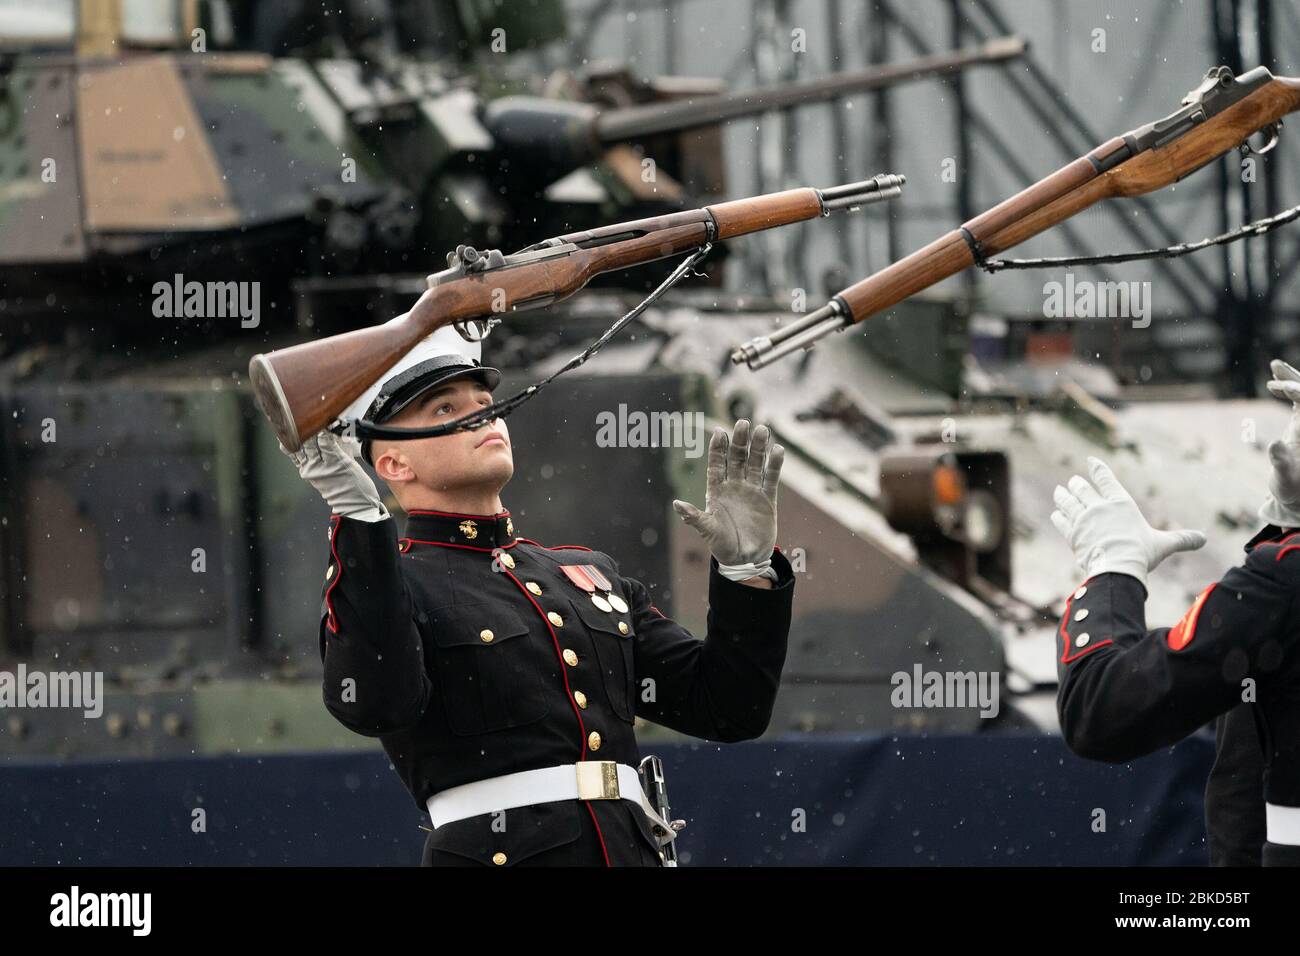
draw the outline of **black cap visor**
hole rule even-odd
[[[436,357],[409,369],[387,381],[365,415],[366,419],[376,424],[381,424],[391,419],[433,388],[460,378],[470,378],[482,383],[490,393],[499,385],[501,374],[497,368],[470,363],[460,356],[447,355]],[[370,440],[362,444],[363,456],[372,466]]]

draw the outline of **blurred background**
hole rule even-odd
[[[1181,259],[960,276],[759,373],[730,364],[728,353],[1127,130],[1167,115],[1213,65],[1296,76],[1300,12],[1276,0],[1195,0],[1137,5],[1086,0],[334,0],[0,0],[0,669],[103,673],[104,711],[0,707],[0,863],[415,863],[422,822],[376,744],[336,725],[320,704],[318,636],[328,512],[285,459],[253,403],[245,371],[253,353],[382,321],[406,310],[458,244],[511,252],[557,234],[799,185],[824,187],[893,172],[908,177],[903,197],[855,213],[730,242],[591,361],[511,416],[517,474],[503,495],[519,533],[547,544],[582,543],[613,554],[669,614],[703,635],[708,554],[670,511],[674,496],[703,503],[703,460],[681,447],[598,447],[596,416],[625,408],[729,425],[742,415],[770,423],[786,448],[780,542],[798,572],[795,626],[777,712],[763,741],[721,748],[643,726],[644,747],[665,757],[687,864],[1204,863],[1201,793],[1213,745],[1203,737],[1118,769],[1074,759],[1055,736],[1054,625],[1080,573],[1048,520],[1052,490],[1096,454],[1110,462],[1155,525],[1205,528],[1211,544],[1168,561],[1152,582],[1149,625],[1172,624],[1201,589],[1239,559],[1266,489],[1268,445],[1289,411],[1261,393],[1269,358],[1293,355],[1299,231],[1282,231]],[[1084,255],[1156,247],[1215,234],[1300,203],[1293,129],[1271,154],[1226,157],[1145,199],[1106,201],[1012,252],[1024,256]],[[563,305],[507,318],[483,345],[508,394],[555,370],[660,282],[669,263],[604,277]],[[916,669],[993,675],[999,709],[895,707],[892,676]],[[1050,289],[1138,283],[1142,313],[1060,314]],[[188,282],[208,290],[205,307],[182,307]],[[1111,810],[1109,831],[1089,828],[1094,807]]]

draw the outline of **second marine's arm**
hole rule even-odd
[[[1125,761],[1176,742],[1242,701],[1243,681],[1260,672],[1271,645],[1277,645],[1294,601],[1292,557],[1279,542],[1255,548],[1243,564],[1203,590],[1176,625],[1148,630],[1144,612],[1147,573],[1172,553],[1202,547],[1205,535],[1194,531],[1160,531],[1149,527],[1132,498],[1104,464],[1090,458],[1092,484],[1077,475],[1056,492],[1053,522],[1068,539],[1088,577],[1069,598],[1058,632],[1058,712],[1065,741],[1080,755],[1108,761]]]

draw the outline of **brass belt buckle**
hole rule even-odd
[[[599,800],[620,799],[617,765],[615,761],[584,761],[576,763],[578,798],[582,800]]]

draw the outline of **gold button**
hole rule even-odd
[[[556,627],[560,627],[563,626],[563,619],[560,614],[554,611],[547,612],[547,618],[550,623]]]
[[[1079,635],[1075,639],[1075,645],[1080,648],[1086,646],[1090,640],[1090,636],[1087,632]]]
[[[600,749],[602,742],[600,734],[593,730],[589,735],[588,740],[588,746],[590,750],[595,751]]]
[[[533,595],[540,595],[542,592],[542,588],[536,582],[528,581],[525,586]]]
[[[586,709],[588,705],[588,700],[585,694],[580,691],[575,691],[573,695],[576,703],[582,709]]]
[[[492,630],[486,628],[480,631],[480,639],[485,643],[491,643],[494,639],[494,634]]]
[[[498,866],[503,865],[507,862],[507,857],[505,853],[501,852],[498,852],[493,855],[492,860],[493,863]]]
[[[621,634],[625,635],[629,633],[629,627],[627,623],[621,620],[618,624],[618,628]]]
[[[500,561],[506,568],[513,569],[516,563],[513,557],[508,553],[502,552],[500,555]]]
[[[1089,613],[1088,609],[1084,608],[1075,612],[1074,619],[1077,622],[1086,619]]]
[[[578,655],[571,649],[564,649],[562,656],[565,662],[570,666],[576,666],[578,663]]]
[[[1077,599],[1082,598],[1087,592],[1087,587],[1082,585],[1074,592],[1074,598]]]

